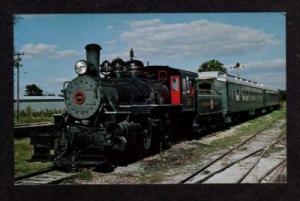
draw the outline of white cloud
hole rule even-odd
[[[110,24],[110,26],[106,26],[106,29],[110,30],[115,28],[113,27],[115,26],[111,26]]]
[[[133,29],[147,27],[152,26],[156,26],[161,24],[161,20],[157,18],[150,20],[134,20],[129,22],[130,27]]]
[[[56,54],[56,57],[59,58],[65,58],[74,57],[78,55],[78,52],[74,50],[66,50],[62,51],[58,51]]]
[[[267,60],[260,60],[251,62],[243,63],[240,64],[246,66],[240,71],[248,74],[257,74],[261,73],[278,72],[282,73],[286,71],[286,63],[285,59],[277,58],[279,59]],[[231,71],[229,72],[234,72],[234,70],[232,69],[227,69]],[[231,65],[227,65],[230,66],[234,66],[232,63]]]
[[[46,82],[49,84],[58,84],[62,85],[63,83],[72,79],[73,78],[61,77],[57,77],[55,78],[50,78],[52,79],[48,78],[47,78]]]
[[[247,76],[248,79],[256,81],[274,89],[286,89],[286,77],[285,73],[279,72],[263,72],[259,73],[255,73]]]
[[[40,58],[52,58],[59,59],[73,57],[78,55],[79,53],[78,51],[72,50],[59,50],[56,44],[45,44],[39,43],[41,44],[34,44],[30,43],[22,46],[20,49],[21,52],[24,52],[24,57],[27,58],[35,58],[33,59]]]
[[[270,87],[275,89],[277,88],[281,89],[285,89],[286,87],[286,64],[285,59],[277,58],[279,59],[267,60],[260,60],[258,61],[248,62],[244,64],[245,68],[240,70],[240,76],[248,79],[256,81]],[[228,69],[230,74],[236,75],[236,70]],[[232,65],[227,65],[230,66],[234,66]]]
[[[279,40],[272,35],[257,29],[246,27],[242,27],[221,23],[213,22],[205,20],[200,20],[184,23],[178,23],[170,24],[164,23],[159,19],[151,19],[153,20],[133,21],[129,22],[129,30],[122,33],[121,36],[121,40],[129,44],[137,52],[143,57],[148,57],[156,55],[172,57],[176,57],[179,56],[184,57],[188,56],[195,57],[214,56],[239,55],[264,49],[264,48],[279,44]]]

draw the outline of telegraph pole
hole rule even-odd
[[[17,121],[19,121],[19,88],[20,68],[23,65],[20,63],[22,59],[21,58],[20,56],[25,54],[23,53],[15,52],[14,56],[16,56],[14,66],[15,67],[17,68],[17,104],[16,102],[17,106]]]

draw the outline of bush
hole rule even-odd
[[[16,116],[17,118],[17,114],[15,111],[15,123],[29,123],[40,122],[44,122],[53,121],[53,115],[59,113],[63,113],[63,110],[48,110],[48,109],[37,111],[31,110],[33,109],[29,106],[24,109],[26,110],[21,110],[19,113],[19,121],[17,121]]]

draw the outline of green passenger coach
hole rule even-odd
[[[279,91],[275,90],[266,87],[262,84],[242,78],[226,74],[216,71],[212,71],[208,72],[200,72],[196,81],[197,101],[197,106],[196,117],[194,123],[195,127],[204,126],[213,123],[218,125],[227,123],[254,115],[258,115],[267,111],[271,111],[280,107]]]

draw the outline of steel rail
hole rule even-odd
[[[280,135],[276,137],[277,138],[273,140],[270,145],[265,148],[265,149],[260,155],[256,161],[248,170],[243,176],[238,179],[237,183],[241,183],[250,173],[257,165],[260,161],[266,154],[275,144],[273,143],[275,142],[279,139],[281,135]]]
[[[34,185],[41,184],[39,185],[50,184],[58,184],[66,180],[74,178],[78,176],[80,174],[78,173],[68,173],[60,171],[55,170],[51,170],[51,171],[46,172],[29,177],[19,180],[15,181],[15,185]]]
[[[246,156],[239,158],[239,159],[232,162],[226,166],[217,170],[216,171],[197,181],[194,183],[202,183],[206,181],[215,175],[219,173],[224,171],[230,167],[240,162],[241,161],[246,159],[264,150],[271,145],[269,144],[255,151],[251,152],[251,153],[246,155]],[[282,140],[286,138],[286,137],[278,139],[274,142],[271,143],[274,144],[275,144]]]
[[[242,146],[255,137],[264,131],[266,129],[262,129],[264,130],[261,130],[256,133],[245,140],[241,142],[241,143],[227,151],[218,157],[207,164],[199,170],[187,177],[179,182],[179,183],[183,183],[182,184],[199,174],[201,172],[208,168],[210,166],[218,161],[233,151],[237,149]]]
[[[261,183],[264,179],[270,175],[276,170],[282,166],[287,160],[286,158],[284,159],[280,162],[274,166],[269,170],[262,176],[258,179],[258,182]]]
[[[26,179],[32,177],[42,174],[55,170],[54,167],[48,167],[50,168],[42,169],[42,170],[31,173],[21,176],[15,177],[14,180],[15,182],[18,181]]]

